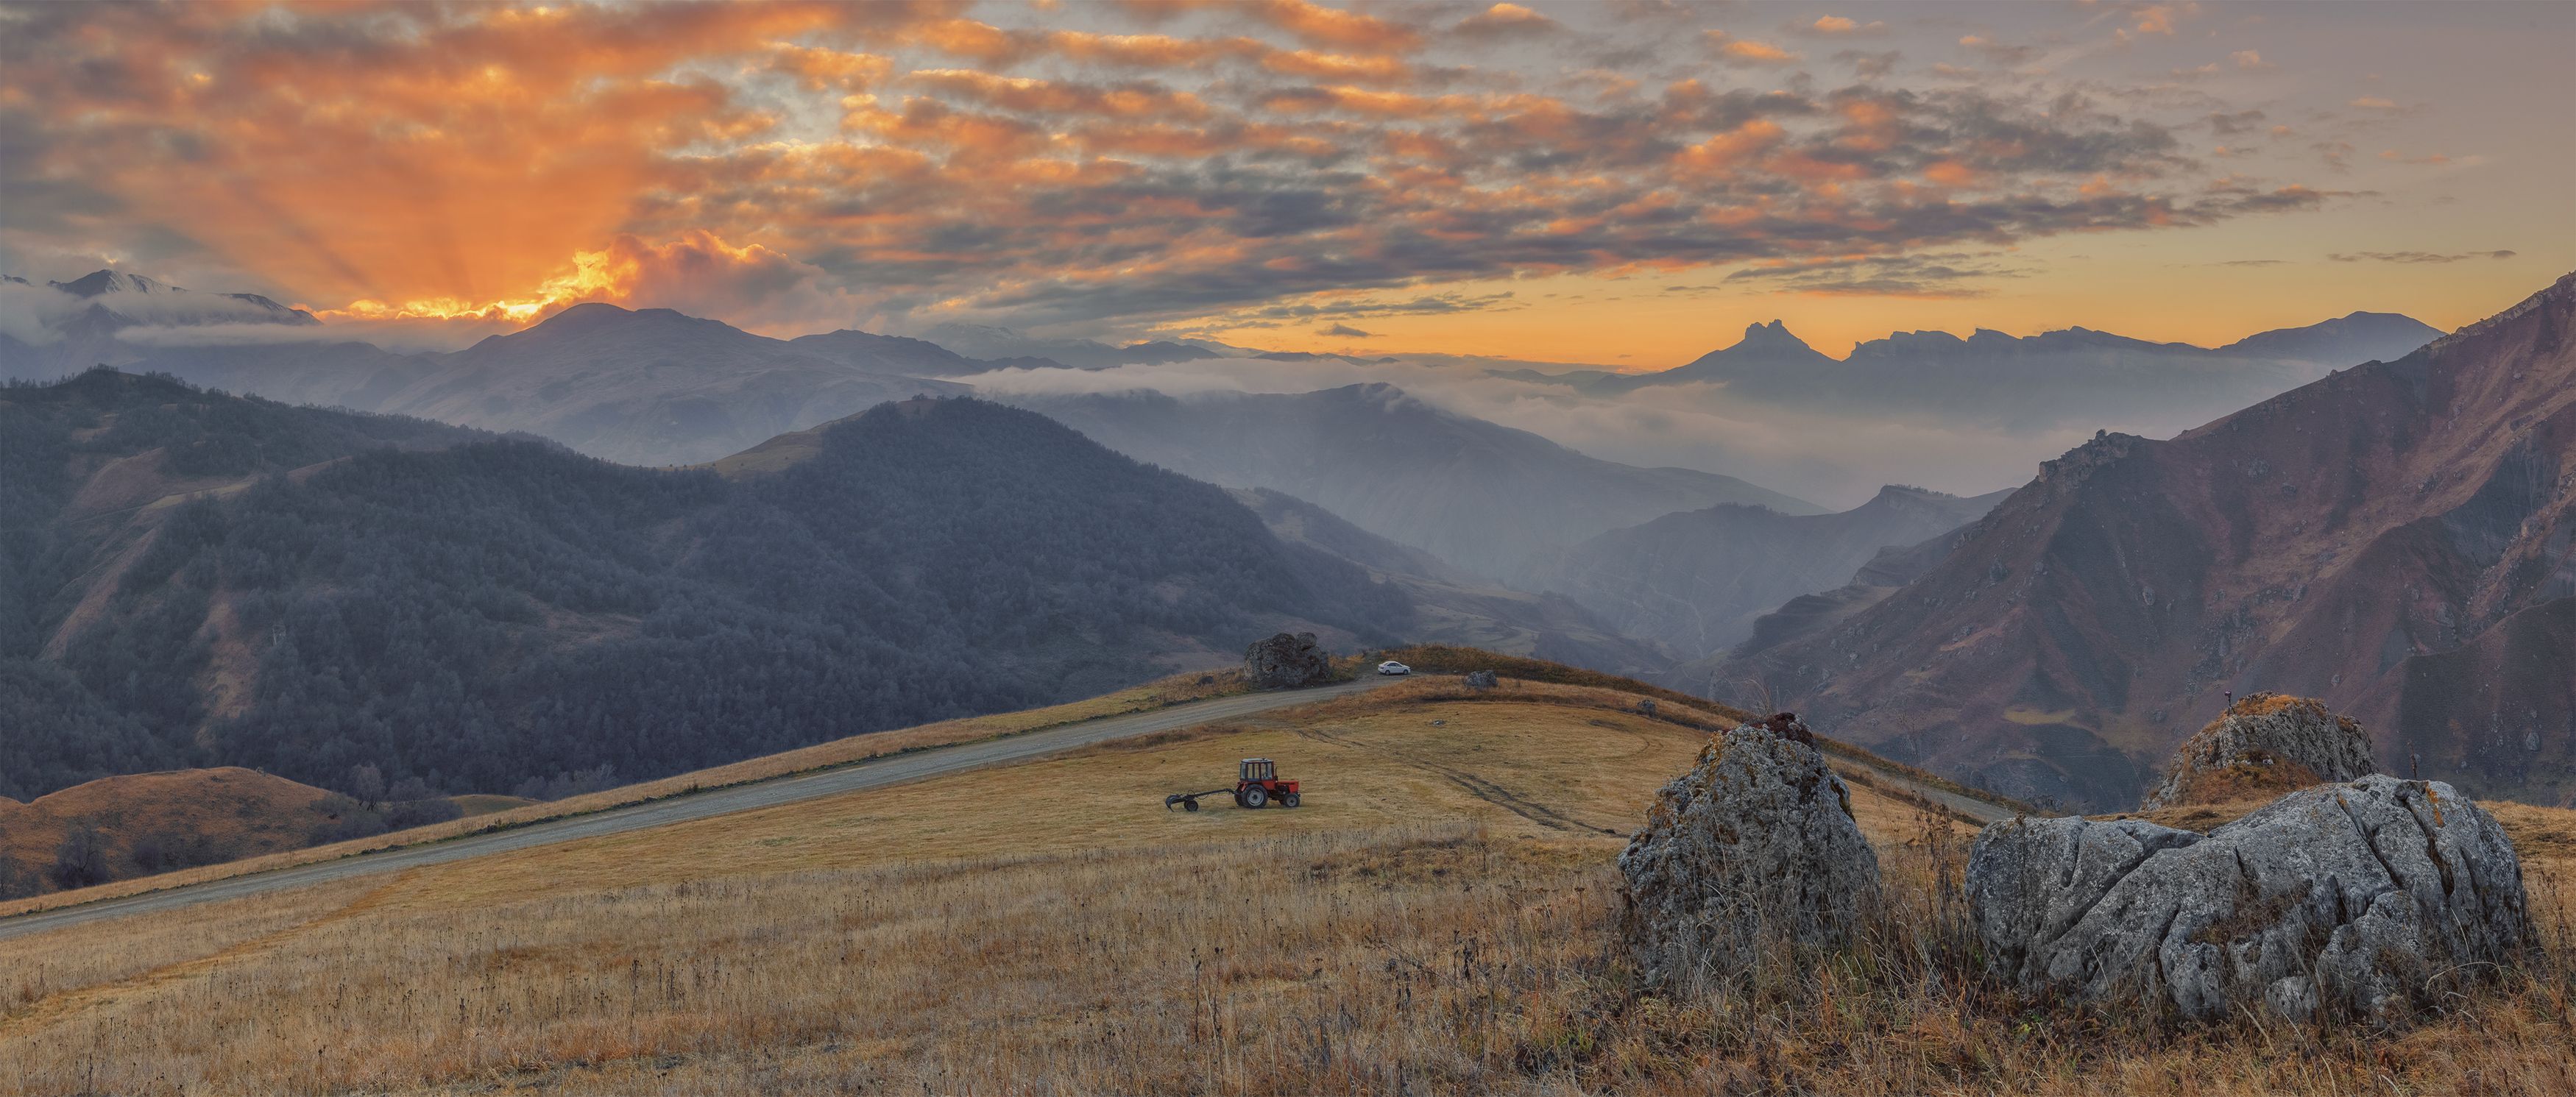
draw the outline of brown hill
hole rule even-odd
[[[1986,518],[1938,566],[1863,612],[1791,641],[1698,668],[1698,681],[1760,681],[1802,712],[1860,742],[2003,791],[2105,809],[2133,804],[2153,764],[2218,705],[2218,691],[2267,689],[2313,696],[2373,729],[2380,758],[2485,795],[2564,803],[2576,789],[2576,429],[2576,274],[2511,309],[2398,360],[2348,369],[2166,441],[2105,434],[2056,461]]]
[[[0,797],[0,893],[30,893],[55,889],[67,881],[56,878],[68,838],[78,829],[94,839],[95,856],[67,870],[83,876],[70,882],[98,882],[300,848],[338,821],[348,801],[325,790],[249,769],[225,767],[116,776],[94,780],[26,802]]]

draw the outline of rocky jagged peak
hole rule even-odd
[[[1747,369],[1764,370],[1838,364],[1836,360],[1815,350],[1788,330],[1782,320],[1750,324],[1739,342],[1723,349],[1710,352],[1683,366],[1650,376],[1656,380],[1685,380],[1726,379],[1744,375]]]
[[[1855,362],[1878,359],[1917,359],[1950,357],[1967,348],[1968,342],[1949,332],[1937,330],[1919,330],[1910,332],[1894,332],[1884,338],[1862,342],[1856,345],[1846,360]]]
[[[2465,326],[2451,334],[2426,345],[2424,349],[2428,351],[2443,349],[2459,342],[2496,329],[2532,313],[2547,310],[2562,314],[2576,310],[2576,272],[2571,272],[2544,289],[2533,294],[2512,307],[2485,319]]]
[[[2095,437],[2056,459],[2042,463],[2036,482],[2050,484],[2062,489],[2081,484],[2095,471],[2128,457],[2138,444],[2147,441],[2141,436],[2097,430]]]
[[[2142,807],[2149,810],[2185,804],[2226,802],[2259,793],[2287,791],[2327,782],[2350,781],[2379,769],[2368,735],[2356,721],[2332,712],[2312,698],[2262,692],[2240,699],[2178,748],[2162,782],[2146,796]]]
[[[1775,319],[1769,322],[1749,324],[1742,338],[1736,345],[1728,349],[1728,353],[1796,352],[1815,353],[1809,345],[1789,331],[1782,320]]]

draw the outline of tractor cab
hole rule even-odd
[[[1274,802],[1285,808],[1299,807],[1298,782],[1278,779],[1274,762],[1265,758],[1241,759],[1238,783],[1234,791],[1235,799],[1239,806],[1258,809]]]

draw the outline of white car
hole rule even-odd
[[[1378,674],[1388,676],[1398,676],[1410,674],[1410,667],[1400,662],[1390,660],[1380,663],[1376,668]]]

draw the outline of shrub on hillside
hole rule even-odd
[[[114,878],[105,838],[96,826],[84,820],[73,823],[57,848],[56,858],[48,874],[57,887],[67,890],[103,883]]]

